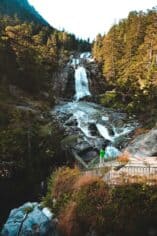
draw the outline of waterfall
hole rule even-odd
[[[80,155],[82,159],[86,160],[93,159],[98,156],[100,148],[105,148],[107,159],[116,158],[120,153],[117,148],[123,148],[128,141],[128,134],[137,127],[137,123],[132,119],[128,119],[124,113],[120,113],[92,102],[86,101],[79,101],[83,98],[91,95],[89,88],[87,74],[84,65],[90,65],[89,63],[95,63],[92,57],[90,52],[81,53],[81,54],[74,57],[73,54],[70,58],[69,65],[73,68],[75,72],[74,76],[75,82],[75,93],[74,100],[70,102],[62,102],[56,106],[52,113],[56,115],[57,118],[61,123],[65,129],[67,134],[77,136],[77,141],[69,145],[69,148],[74,148],[76,152]],[[88,68],[92,68],[92,64]]]
[[[91,94],[89,90],[88,84],[88,80],[85,68],[83,66],[79,66],[76,70],[75,68],[75,98],[77,101],[86,96],[90,96]]]

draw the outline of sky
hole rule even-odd
[[[157,0],[76,0],[29,0],[30,4],[34,6],[39,13],[48,21],[50,25],[56,28],[61,30],[63,29],[69,33],[73,33],[79,38],[85,39],[90,38],[92,41],[98,33],[102,34],[107,33],[110,28],[113,24],[118,23],[119,20],[127,17],[129,12],[133,10],[146,10],[151,8],[157,6]]]

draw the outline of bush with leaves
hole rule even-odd
[[[48,189],[46,197],[43,200],[44,205],[45,205],[51,208],[53,212],[57,213],[57,214],[64,208],[67,203],[71,198],[72,197],[74,184],[78,178],[80,174],[80,172],[77,168],[71,169],[68,167],[61,167],[54,172],[49,179],[48,185]]]
[[[144,182],[131,184],[131,183],[113,186],[108,186],[101,178],[88,175],[83,175],[76,169],[71,170],[69,169],[60,169],[53,174],[49,183],[49,191],[44,201],[45,205],[50,207],[53,211],[56,209],[56,213],[59,219],[59,226],[60,234],[64,236],[84,236],[88,233],[94,233],[100,236],[111,234],[115,236],[142,236],[148,235],[149,228],[153,227],[157,230],[156,226],[157,222],[156,218],[157,210],[157,189],[156,185],[148,185]],[[57,208],[56,208],[53,201],[55,195]]]

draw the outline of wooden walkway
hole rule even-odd
[[[120,163],[114,159],[115,160],[109,160],[104,162],[100,164],[99,161],[99,157],[97,157],[87,164],[87,163],[83,161],[81,157],[75,152],[73,152],[74,157],[78,164],[78,166],[83,172],[83,174],[88,175],[98,176],[100,177],[109,184],[113,184],[114,185],[119,184],[141,182],[151,184],[157,184],[157,164],[151,164],[151,165],[140,162],[138,163],[130,163],[124,164]]]
[[[153,184],[157,184],[157,165],[151,166],[142,166],[140,163],[135,165],[118,165],[109,165],[109,163],[105,166],[89,170],[84,171],[84,174],[87,175],[92,175],[101,177],[101,178],[109,184],[114,185],[129,183],[140,183]]]

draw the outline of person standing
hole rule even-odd
[[[100,160],[99,164],[100,164],[101,167],[104,161],[105,154],[105,150],[101,148],[100,151],[99,156]]]

